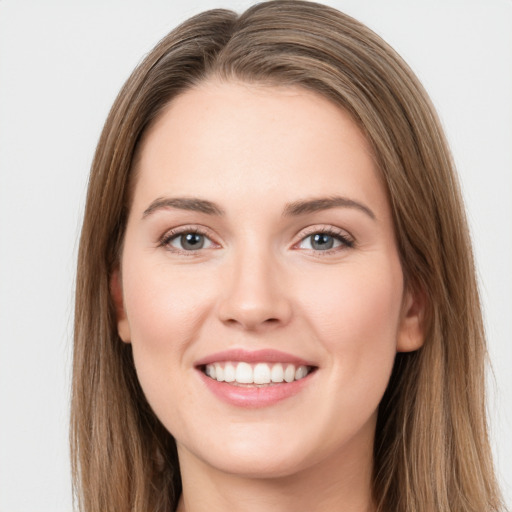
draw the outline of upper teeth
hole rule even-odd
[[[242,384],[266,384],[273,383],[290,382],[304,378],[309,372],[308,367],[303,365],[297,367],[291,364],[274,363],[276,364],[258,363],[254,365],[244,362],[228,362],[224,363],[216,363],[206,365],[205,372],[208,376],[220,382],[234,382]]]

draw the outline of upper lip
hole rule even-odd
[[[317,366],[312,362],[288,353],[272,349],[263,349],[251,351],[239,348],[235,348],[210,354],[196,361],[193,365],[197,367],[203,366],[217,362],[225,361],[254,363],[258,362],[271,363],[288,363],[300,366]]]

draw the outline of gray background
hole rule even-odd
[[[143,55],[176,24],[206,8],[226,7],[241,11],[254,2],[229,0],[198,1],[121,0],[57,1],[0,0],[0,512],[59,512],[72,510],[67,445],[74,271],[78,238],[89,166],[103,122],[119,88]],[[489,378],[489,404],[493,446],[500,476],[509,504],[512,496],[512,271],[512,2],[508,0],[402,0],[335,0],[326,2],[365,22],[396,48],[421,78],[439,111],[459,169],[474,240],[494,376]]]

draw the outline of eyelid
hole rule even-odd
[[[321,251],[312,249],[301,249],[304,250],[308,250],[319,255],[327,255],[336,252],[342,251],[351,248],[355,246],[355,239],[348,231],[331,225],[313,225],[301,230],[296,237],[298,239],[293,243],[292,248],[299,250],[298,245],[308,237],[314,234],[324,234],[332,236],[341,241],[342,245],[343,246]]]
[[[324,250],[304,249],[319,255],[326,255],[348,249],[354,247],[355,243],[354,237],[350,233],[343,229],[330,225],[313,225],[305,228],[296,235],[296,239],[291,248],[296,250],[300,249],[298,245],[308,237],[314,234],[324,234],[332,236],[340,241],[342,245],[338,247]],[[184,225],[169,229],[158,239],[158,246],[166,249],[171,252],[188,256],[197,256],[206,249],[210,249],[213,247],[199,249],[195,251],[178,249],[169,245],[170,241],[181,235],[189,233],[194,233],[207,237],[214,247],[219,249],[222,245],[215,240],[216,237],[211,230],[205,226],[196,224]]]
[[[181,235],[191,233],[199,234],[209,239],[213,246],[214,249],[220,247],[219,243],[214,240],[215,236],[212,236],[212,231],[208,228],[204,226],[195,224],[190,225],[184,225],[169,229],[158,239],[158,247],[163,247],[171,252],[188,256],[198,256],[201,251],[210,249],[212,248],[204,248],[193,251],[186,251],[170,246],[170,241]]]

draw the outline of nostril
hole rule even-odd
[[[217,314],[219,319],[226,325],[239,327],[249,330],[256,330],[260,328],[270,328],[288,324],[292,316],[292,310],[291,303],[284,290],[277,286],[270,277],[259,272],[253,273],[246,272],[233,276],[231,286],[227,285],[224,291],[219,298]]]
[[[244,329],[251,330],[255,330],[266,327],[276,326],[284,322],[276,316],[268,317],[266,318],[261,312],[253,311],[252,312],[244,311],[236,315],[234,314],[222,319],[222,320],[226,325],[237,326]]]

